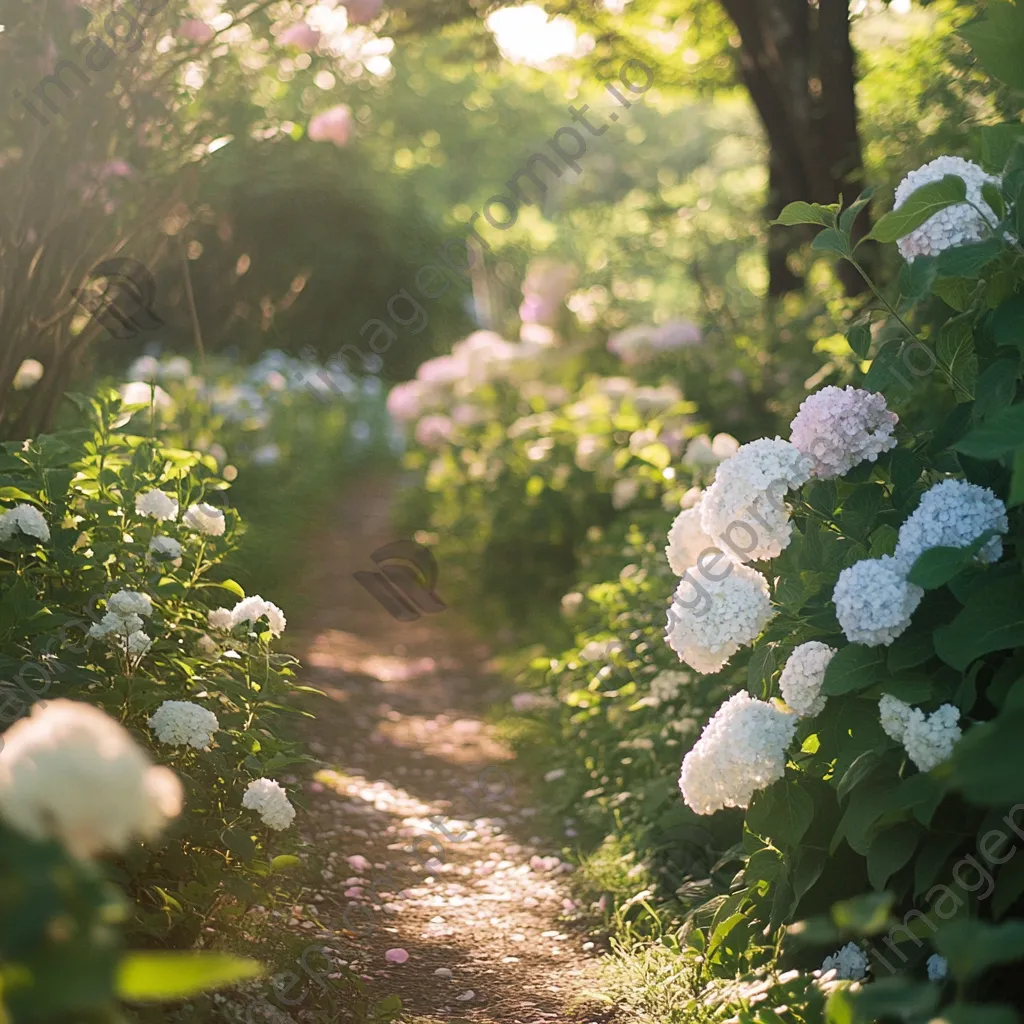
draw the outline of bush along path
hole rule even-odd
[[[331,966],[361,975],[369,990],[368,1006],[385,1018],[401,998],[407,1019],[426,1022],[466,1020],[526,1024],[543,1021],[610,1021],[610,1009],[593,994],[597,951],[581,924],[581,907],[572,900],[566,878],[571,869],[533,833],[536,810],[514,781],[516,765],[480,714],[500,696],[500,684],[485,671],[487,653],[451,608],[407,622],[394,619],[352,575],[375,567],[370,554],[396,538],[389,521],[393,482],[384,478],[358,487],[344,498],[329,535],[316,539],[304,578],[314,612],[290,634],[299,644],[307,682],[327,695],[311,699],[307,742],[324,765],[310,780],[304,839],[321,858],[321,884],[308,904],[294,906],[287,926],[324,949],[307,957],[308,973],[320,987],[284,972],[265,981],[266,1002],[278,1007],[293,1002],[292,1019],[347,1019],[330,985]]]

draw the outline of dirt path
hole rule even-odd
[[[594,996],[596,955],[565,881],[569,870],[533,832],[531,798],[512,781],[516,767],[481,716],[502,688],[486,671],[487,651],[452,609],[411,622],[396,622],[352,576],[353,571],[374,568],[369,554],[396,537],[389,523],[394,480],[362,481],[341,503],[328,536],[317,539],[304,577],[315,608],[306,621],[288,625],[298,633],[305,681],[329,694],[311,703],[318,718],[308,726],[312,750],[333,769],[319,773],[310,788],[304,836],[325,859],[323,891],[295,910],[290,925],[341,950],[377,997],[397,991],[411,1020],[427,1022],[465,1020],[517,1024],[608,1022],[613,1011]],[[397,949],[409,953],[404,964],[390,963],[385,953]],[[443,568],[437,590],[444,598]]]

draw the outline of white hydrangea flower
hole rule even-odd
[[[288,829],[294,819],[296,813],[283,788],[273,779],[262,778],[250,782],[243,797],[242,805],[259,813],[264,824],[276,830]]]
[[[200,533],[210,536],[222,536],[225,531],[225,518],[222,511],[207,503],[201,503],[190,506],[182,518],[183,525]]]
[[[225,608],[217,608],[209,611],[208,616],[208,624],[212,629],[227,630],[232,629],[234,624],[232,610]]]
[[[151,554],[160,559],[175,561],[181,558],[182,554],[182,545],[175,539],[170,537],[159,535],[152,538],[149,546],[149,550]]]
[[[747,807],[754,793],[783,777],[787,750],[795,732],[797,716],[782,711],[773,705],[753,698],[741,690],[723,704],[705,727],[700,738],[683,760],[679,785],[686,803],[696,814],[710,814],[725,807]]]
[[[910,705],[891,695],[885,693],[879,701],[880,722],[885,733],[894,741],[902,744],[912,709]]]
[[[137,630],[125,636],[119,636],[117,642],[120,648],[133,659],[141,658],[146,654],[152,645],[152,640],[143,630]]]
[[[709,674],[717,673],[741,646],[751,643],[775,614],[769,596],[767,580],[750,566],[727,564],[731,572],[721,580],[712,581],[703,577],[698,581],[688,572],[680,582],[669,609],[666,640],[680,658],[698,672]]]
[[[163,702],[149,719],[148,723],[161,743],[177,746],[186,744],[201,750],[208,750],[213,740],[213,735],[219,728],[219,721],[214,713],[192,702],[168,700]]]
[[[152,602],[149,596],[143,593],[127,590],[121,590],[107,599],[107,611],[122,618],[126,618],[133,615],[147,617],[152,614]]]
[[[942,981],[948,976],[948,963],[946,959],[938,954],[932,954],[926,962],[927,976],[930,981]]]
[[[827,698],[820,693],[827,666],[836,652],[834,648],[818,641],[810,641],[796,647],[787,660],[780,677],[780,687],[781,695],[788,705],[800,717],[817,715],[824,709]]]
[[[810,477],[811,461],[791,443],[780,439],[763,438],[740,446],[735,454],[718,467],[714,483],[706,491],[701,501],[701,527],[715,542],[717,546],[735,560],[742,562],[776,557],[788,546],[793,531],[783,500],[784,492],[803,485]]]
[[[909,572],[917,558],[925,551],[938,546],[968,547],[986,532],[1008,533],[1008,521],[1005,505],[991,490],[960,479],[946,479],[934,485],[923,495],[917,508],[900,528],[895,556],[902,564],[904,571]],[[1003,549],[1001,536],[994,536],[976,554],[981,563],[993,563],[1001,557]]]
[[[889,645],[910,626],[912,614],[922,599],[924,592],[921,588],[908,582],[901,565],[894,557],[885,555],[879,558],[863,560],[841,571],[833,595],[837,618],[849,642],[870,646]]]
[[[17,533],[34,538],[44,543],[49,541],[50,537],[49,528],[43,515],[38,509],[31,505],[22,503],[0,515],[0,542],[5,542],[14,538]]]
[[[791,442],[813,462],[813,476],[824,479],[841,476],[865,460],[875,461],[878,455],[895,447],[896,439],[891,435],[899,417],[887,409],[885,398],[880,394],[849,386],[845,388],[827,386],[805,399],[791,425]]]
[[[832,971],[836,971],[835,980],[850,980],[857,981],[862,980],[866,977],[869,967],[868,955],[855,942],[849,942],[835,953],[825,958],[821,967],[822,974]]]
[[[958,724],[960,712],[954,705],[944,704],[929,716],[917,708],[911,709],[903,741],[907,754],[921,772],[926,772],[948,759],[962,734]]]
[[[159,490],[154,489],[138,494],[135,501],[135,510],[137,514],[151,517],[159,521],[173,521],[177,519],[179,508],[178,500],[172,496]]]
[[[232,629],[244,621],[254,623],[262,617],[266,616],[273,636],[280,636],[286,628],[286,618],[279,607],[256,594],[239,601],[231,611],[231,623]]]
[[[99,709],[87,704],[60,699],[34,705],[31,715],[15,723],[3,736],[4,745],[0,760],[0,814],[9,826],[36,840],[56,838],[76,857],[87,858],[109,851],[122,851],[133,837],[150,838],[159,832],[168,818],[178,815],[182,805],[181,784],[168,768],[154,765],[122,726]]]
[[[649,683],[649,695],[655,706],[677,699],[685,686],[690,683],[691,678],[688,673],[676,670],[662,670]]]
[[[125,638],[142,629],[144,625],[143,621],[138,615],[130,614],[123,616],[111,611],[107,611],[99,622],[95,623],[90,627],[89,636],[95,639],[103,639],[111,636]]]
[[[666,556],[673,572],[682,577],[687,570],[697,566],[700,555],[709,550],[718,550],[714,541],[701,527],[701,509],[698,505],[683,510],[677,515],[668,533],[668,544],[665,549]]]
[[[894,209],[899,209],[914,191],[927,184],[941,180],[947,174],[957,175],[965,181],[968,202],[959,203],[939,211],[909,234],[898,240],[897,244],[900,254],[910,263],[919,255],[934,256],[952,247],[979,241],[988,236],[999,219],[982,197],[982,186],[987,183],[1000,185],[1000,177],[987,174],[978,164],[955,156],[941,156],[909,173],[896,188]]]

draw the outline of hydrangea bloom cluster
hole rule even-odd
[[[155,558],[173,561],[182,558],[182,545],[175,539],[167,536],[159,535],[152,538],[149,545],[149,551]]]
[[[676,699],[682,690],[690,681],[689,673],[676,670],[663,670],[652,679],[649,685],[649,696],[656,705]]]
[[[50,538],[50,531],[45,519],[40,511],[32,505],[22,503],[0,515],[0,542],[5,542],[12,539],[18,534],[44,542],[48,542]]]
[[[199,503],[189,507],[182,518],[183,525],[205,535],[212,536],[222,536],[225,531],[225,518],[222,511],[207,503]]]
[[[700,327],[688,321],[671,321],[660,326],[646,325],[639,325],[628,328],[611,336],[607,343],[608,350],[619,357],[627,365],[633,365],[650,360],[665,352],[699,344],[703,337]]]
[[[264,824],[276,830],[283,830],[289,827],[294,819],[296,813],[283,788],[274,779],[260,778],[249,783],[242,800],[242,806],[258,812]]]
[[[154,518],[158,521],[173,521],[177,519],[179,508],[177,499],[159,490],[154,489],[138,494],[135,501],[135,510],[137,514]]]
[[[711,438],[706,434],[699,435],[691,439],[683,456],[684,463],[697,468],[712,468],[735,455],[740,446],[737,440],[727,433],[720,433]]]
[[[810,477],[811,461],[791,443],[780,439],[763,438],[741,446],[733,456],[719,466],[714,482],[700,501],[702,530],[717,541],[717,546],[741,562],[775,557],[788,546],[792,531],[788,513],[782,501],[784,493],[805,483]]]
[[[911,706],[891,695],[885,693],[879,701],[880,722],[885,733],[893,740],[898,743],[902,743],[910,717]]]
[[[152,615],[152,602],[148,595],[130,590],[121,590],[107,599],[106,611],[101,620],[90,627],[89,636],[95,639],[109,639],[132,658],[141,658],[152,645],[152,640],[143,630],[143,618]]]
[[[272,635],[280,636],[286,628],[286,619],[281,609],[272,602],[268,601],[256,594],[240,601],[231,609],[222,608],[211,610],[208,616],[208,623],[211,628],[217,629],[230,630],[244,622],[254,623],[266,616]]]
[[[805,399],[791,425],[791,443],[811,460],[813,476],[824,479],[841,476],[865,460],[875,461],[878,455],[896,446],[896,439],[891,435],[899,417],[887,409],[885,398],[879,394],[850,386],[843,388],[828,385]]]
[[[1000,179],[987,173],[975,163],[956,156],[942,156],[909,173],[896,188],[894,208],[899,209],[912,193],[923,186],[940,180],[946,175],[957,175],[965,181],[968,202],[959,203],[937,212],[912,232],[897,241],[897,245],[901,255],[910,263],[919,255],[933,256],[953,247],[982,240],[1000,220],[982,196],[982,187],[987,183],[999,185]]]
[[[933,486],[923,495],[917,508],[900,528],[895,556],[902,564],[905,571],[909,572],[917,558],[925,551],[938,546],[968,547],[987,532],[994,531],[1000,535],[1007,533],[1008,523],[1005,505],[991,490],[960,479],[946,479]],[[981,563],[996,562],[1002,555],[1002,538],[997,535],[985,543],[976,556]]]
[[[868,646],[889,645],[910,626],[911,616],[923,596],[923,589],[908,582],[901,563],[892,556],[863,560],[843,570],[838,579],[833,594],[837,618],[848,640]]]
[[[682,576],[691,568],[697,565],[699,558],[704,552],[718,550],[714,540],[701,528],[701,510],[698,506],[683,510],[678,514],[668,533],[668,544],[665,551],[670,567],[676,575]]]
[[[706,726],[699,740],[684,758],[679,785],[687,805],[698,814],[710,814],[725,807],[747,807],[754,793],[783,777],[786,760],[786,751],[794,735],[797,718],[768,703],[753,698],[741,690],[723,704]]]
[[[928,716],[919,708],[911,709],[903,739],[904,746],[909,757],[920,771],[927,772],[949,758],[956,743],[962,734],[958,724],[960,712],[953,704],[944,704]]]
[[[879,702],[880,721],[883,729],[891,739],[903,745],[909,757],[920,771],[928,771],[948,758],[962,733],[958,724],[960,712],[953,704],[944,704],[930,715],[890,695],[884,695]]]
[[[930,981],[942,981],[948,976],[948,963],[946,959],[938,954],[932,954],[926,962],[927,976]]]
[[[859,981],[866,977],[869,966],[868,955],[855,942],[849,942],[835,953],[825,958],[820,971],[824,974],[834,970],[836,979]]]
[[[820,693],[827,666],[836,652],[834,648],[814,640],[797,646],[787,660],[780,677],[780,692],[787,705],[800,717],[816,715],[824,709],[827,698]]]
[[[150,838],[160,831],[167,819],[180,813],[182,802],[181,784],[168,768],[152,765],[146,755],[119,723],[92,705],[61,699],[35,705],[30,716],[15,723],[4,735],[4,748],[0,763],[0,816],[13,828],[34,839],[56,838],[76,857],[87,858],[106,852],[123,850],[133,837]]]
[[[710,674],[717,673],[740,647],[753,642],[774,615],[766,578],[749,566],[735,565],[726,577],[718,581],[696,582],[688,572],[680,582],[669,609],[666,640],[680,658],[698,672]]]
[[[176,746],[186,744],[200,750],[208,750],[213,740],[213,735],[219,728],[219,721],[214,713],[192,702],[168,700],[163,702],[149,719],[148,723],[162,743]]]

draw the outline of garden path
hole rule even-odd
[[[590,942],[567,885],[568,869],[534,833],[536,811],[525,788],[516,784],[513,757],[482,716],[502,692],[502,683],[487,671],[488,652],[453,608],[409,623],[394,620],[353,577],[353,571],[372,568],[371,551],[396,538],[390,523],[395,479],[383,477],[362,482],[343,497],[326,536],[315,538],[304,577],[311,610],[296,626],[306,682],[328,693],[309,704],[318,717],[307,726],[313,752],[334,769],[320,772],[311,786],[306,839],[325,857],[323,889],[310,905],[296,908],[295,918],[313,937],[329,935],[378,998],[397,991],[411,1021],[450,1023],[461,1020],[515,1024],[609,1022],[615,1011],[595,995],[599,943]],[[399,966],[385,959],[388,949],[405,949],[409,959]],[[409,851],[416,836],[429,836],[416,842],[420,861]],[[442,569],[437,591],[444,597]]]

